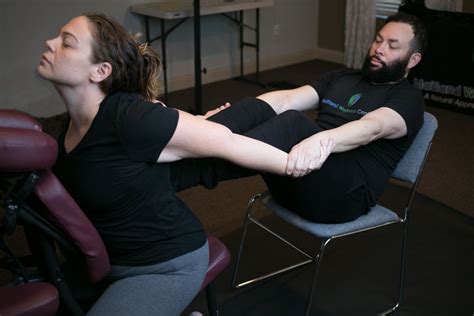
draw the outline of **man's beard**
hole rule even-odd
[[[368,79],[370,81],[374,83],[385,83],[396,82],[403,78],[406,74],[407,68],[410,58],[410,54],[403,58],[398,59],[388,64],[380,60],[381,67],[377,69],[372,69],[371,66],[369,52],[366,57],[362,68],[362,72]]]

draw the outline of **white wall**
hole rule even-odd
[[[44,50],[44,42],[57,34],[59,28],[72,18],[86,11],[102,12],[114,17],[133,33],[140,32],[144,33],[144,19],[128,11],[130,4],[154,1],[146,0],[0,0],[0,36],[2,40],[0,48],[0,108],[16,108],[38,116],[50,116],[63,112],[64,108],[60,99],[52,86],[37,76],[35,69]],[[260,9],[261,37],[260,61],[262,70],[269,69],[314,58],[317,44],[317,32],[318,0],[274,0],[274,7]],[[202,17],[202,65],[207,68],[208,73],[202,76],[204,83],[236,76],[239,68],[238,36],[237,27],[230,20],[218,15]],[[194,77],[192,20],[188,20],[170,35],[167,42],[169,88],[174,90],[192,86]],[[253,72],[255,60],[253,49],[247,48],[245,63],[247,71]],[[246,23],[254,24],[254,11],[246,11]],[[151,28],[152,32],[160,32],[158,24],[154,23]],[[160,53],[160,44],[158,40],[152,44]],[[279,35],[274,33],[275,25],[279,25]],[[247,40],[253,39],[249,32]]]

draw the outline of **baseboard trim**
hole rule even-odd
[[[321,48],[317,48],[316,51],[316,58],[326,61],[342,64],[344,64],[344,52],[329,49]]]
[[[260,61],[260,71],[264,71],[293,64],[310,60],[317,58],[317,54],[315,50],[305,51],[296,53],[277,56],[265,59]],[[207,68],[207,73],[202,75],[202,80],[203,84],[229,79],[240,75],[240,66],[237,64],[230,67]],[[169,92],[180,90],[192,87],[194,86],[194,73],[169,78],[168,85]],[[244,73],[246,74],[255,72],[256,66],[255,60],[250,60],[244,63]]]

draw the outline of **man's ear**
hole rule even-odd
[[[112,66],[110,63],[106,62],[102,62],[94,66],[95,68],[90,77],[90,80],[93,82],[98,83],[104,80],[110,76],[112,72]]]
[[[421,53],[413,53],[410,57],[407,67],[409,69],[411,69],[415,67],[420,61],[422,56]]]

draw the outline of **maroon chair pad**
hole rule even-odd
[[[57,156],[57,143],[52,137],[47,134],[37,130],[26,129],[18,128],[0,127],[0,172],[17,172],[34,171],[50,169],[55,163]]]
[[[42,126],[35,118],[28,114],[17,110],[11,109],[0,109],[0,127],[20,128],[25,129],[30,129],[40,131],[42,130]]]
[[[5,316],[18,316],[22,315],[29,316],[52,316],[56,314],[59,306],[59,298],[58,293],[55,287],[47,283],[41,282],[36,282],[34,283],[27,283],[11,287],[0,287],[0,315]]]
[[[10,172],[33,171],[49,169],[55,162],[57,155],[57,144],[55,140],[47,134],[42,132],[42,128],[39,122],[33,117],[26,113],[17,110],[9,109],[0,109],[0,158],[0,171],[5,172]]]
[[[40,179],[35,189],[36,195],[45,207],[41,210],[46,217],[54,224],[63,231],[66,236],[77,246],[84,255],[90,281],[94,283],[99,281],[107,275],[110,269],[109,258],[104,244],[100,236],[95,228],[84,213],[72,198],[52,172],[48,171],[41,175]]]
[[[231,256],[229,251],[225,245],[218,239],[213,236],[208,236],[209,256],[209,264],[207,272],[204,280],[201,286],[201,290],[203,289],[211,282],[229,265]]]

